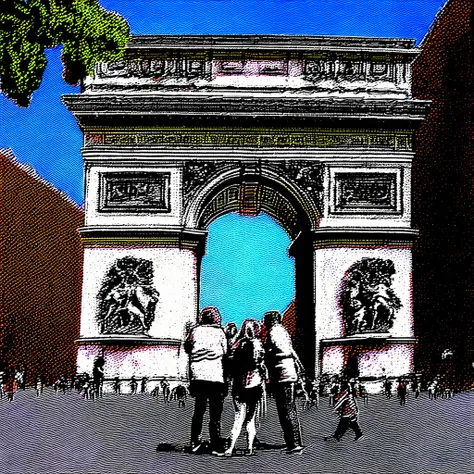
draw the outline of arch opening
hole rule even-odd
[[[239,326],[245,318],[261,319],[265,311],[276,309],[283,313],[295,298],[295,271],[294,258],[288,255],[287,249],[291,242],[284,230],[273,218],[264,212],[252,217],[232,212],[215,219],[209,226],[207,253],[202,260],[201,271],[200,308],[210,305],[216,306],[220,309],[224,323],[234,322]]]
[[[199,308],[211,304],[219,307],[219,299],[229,298],[232,308],[231,312],[223,311],[224,322],[232,321],[238,323],[249,317],[261,319],[265,311],[275,309],[281,311],[295,347],[309,376],[314,375],[315,353],[314,269],[312,240],[305,238],[313,226],[313,221],[307,210],[303,206],[304,199],[283,182],[277,182],[269,178],[248,176],[229,179],[214,187],[202,201],[196,224],[198,228],[209,229],[208,242],[208,251],[201,264],[199,284],[201,298]],[[220,219],[230,219],[230,226],[235,225],[239,219],[243,222],[256,222],[260,220],[269,222],[284,235],[277,238],[276,246],[280,249],[280,262],[290,262],[290,268],[285,270],[286,274],[277,276],[270,271],[266,276],[253,278],[252,268],[268,270],[271,266],[269,260],[256,255],[251,251],[250,257],[238,272],[241,277],[251,277],[243,285],[253,285],[261,291],[256,308],[244,309],[239,313],[241,302],[254,301],[255,295],[235,297],[229,293],[239,294],[239,290],[232,287],[225,265],[217,265],[215,285],[209,279],[208,259],[215,259],[213,244],[215,226],[219,227]],[[231,250],[231,246],[223,244],[226,259],[237,256],[253,236],[251,232],[242,232],[241,241],[236,243],[238,250]],[[274,295],[281,292],[287,294],[286,299],[275,300]],[[267,249],[275,246],[275,242],[263,244]],[[229,265],[239,265],[238,260]],[[279,277],[282,286],[276,283]],[[293,291],[288,293],[289,285]]]

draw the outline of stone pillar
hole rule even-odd
[[[153,388],[159,379],[166,376],[172,384],[187,379],[187,357],[182,347],[188,326],[196,321],[199,304],[200,263],[204,250],[207,231],[186,228],[182,221],[183,202],[183,164],[148,150],[116,146],[84,149],[86,190],[85,225],[80,231],[84,248],[84,264],[80,337],[78,341],[77,372],[91,374],[95,359],[101,354],[104,358],[105,390],[110,389],[115,376],[122,380],[122,390],[126,391],[132,375],[138,380],[148,377],[148,388]]]
[[[198,308],[200,263],[206,237],[205,232],[158,232],[154,230],[147,233],[142,230],[139,236],[128,233],[122,235],[118,232],[105,236],[100,232],[85,228],[81,230],[84,244],[84,274],[80,338],[78,342],[77,369],[79,373],[86,372],[91,373],[95,358],[102,354],[105,359],[105,377],[110,383],[115,376],[127,382],[133,374],[137,379],[148,377],[151,383],[165,376],[172,381],[187,379],[187,358],[182,346],[187,327],[195,322]],[[143,302],[137,301],[136,288],[132,282],[130,295],[125,295],[122,275],[116,276],[119,272],[141,273],[140,265],[148,267],[152,272],[150,284],[145,286],[155,292],[156,300],[149,325],[145,330],[138,316],[133,316],[135,308],[142,308],[147,303],[146,294]],[[122,293],[113,294],[117,287]],[[121,306],[125,309],[121,312],[116,308]]]
[[[412,263],[411,246],[416,233],[409,229],[320,229],[314,232],[315,321],[317,365],[317,374],[339,374],[343,372],[374,384],[373,390],[380,390],[380,381],[385,375],[393,378],[413,372],[413,353],[415,341],[413,327],[412,298]]]

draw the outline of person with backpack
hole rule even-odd
[[[240,332],[232,348],[231,359],[232,392],[235,410],[235,418],[231,434],[230,445],[224,453],[217,453],[217,455],[231,456],[244,423],[247,431],[248,451],[250,455],[254,454],[254,443],[256,436],[256,424],[257,408],[264,395],[264,390],[267,374],[264,362],[264,352],[262,344],[259,338],[261,334],[261,326],[259,322],[253,319],[246,319],[242,324]]]
[[[279,418],[288,452],[297,454],[303,451],[301,431],[295,399],[295,387],[297,383],[304,379],[304,372],[303,367],[292,345],[290,336],[282,323],[282,318],[280,312],[272,310],[264,314],[263,322],[266,332],[264,344],[266,365],[268,369],[270,383],[275,399]]]

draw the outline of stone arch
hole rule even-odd
[[[314,300],[314,263],[312,242],[310,237],[312,229],[318,226],[321,215],[315,201],[300,184],[289,179],[273,164],[259,167],[255,172],[242,173],[242,168],[226,169],[212,175],[189,200],[185,216],[186,225],[191,228],[205,230],[217,218],[229,212],[238,212],[242,215],[257,215],[261,212],[267,213],[286,231],[292,242],[288,250],[289,255],[294,258],[295,278],[295,289],[294,298],[289,307],[294,313],[293,323],[296,329],[292,334],[293,344],[310,377],[314,375],[315,347]],[[250,203],[241,201],[249,199]],[[296,172],[292,176],[299,176]]]
[[[317,227],[321,213],[312,199],[297,185],[271,168],[264,167],[256,173],[243,174],[240,168],[225,170],[212,177],[207,183],[203,185],[190,201],[185,213],[185,221],[188,228],[207,228],[210,223],[217,218],[229,212],[238,212],[244,215],[256,215],[264,211],[277,221],[293,240],[301,231]]]

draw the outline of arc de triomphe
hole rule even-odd
[[[419,52],[408,39],[295,36],[135,36],[129,41],[123,61],[96,66],[93,76],[84,79],[81,94],[63,96],[64,103],[75,116],[84,135],[85,191],[85,226],[80,229],[84,246],[84,265],[81,334],[78,344],[78,372],[91,371],[95,357],[103,353],[107,379],[136,377],[186,379],[186,358],[181,345],[188,326],[195,322],[199,304],[200,264],[205,248],[207,227],[214,219],[230,211],[252,216],[264,211],[277,220],[293,240],[288,252],[295,258],[296,290],[295,342],[309,375],[338,373],[344,369],[369,381],[385,374],[393,377],[413,371],[414,319],[412,312],[411,247],[417,233],[411,226],[411,168],[414,134],[427,112],[427,102],[412,100],[410,87],[411,63]]]

